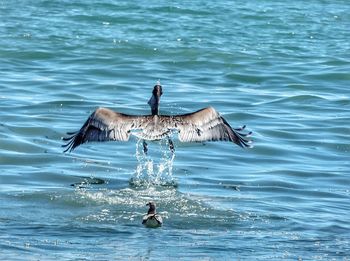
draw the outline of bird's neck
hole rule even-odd
[[[152,115],[159,115],[159,107],[160,97],[155,95],[154,93],[148,102],[149,106],[150,104]]]
[[[159,115],[159,106],[158,105],[156,106],[153,108],[152,108],[151,112],[152,110],[152,115],[154,116],[155,115]]]
[[[148,211],[148,214],[155,214],[156,212],[156,211],[154,207],[150,207]]]
[[[153,116],[155,115],[159,115],[159,102],[157,102],[154,104],[155,105],[151,107],[151,111]]]

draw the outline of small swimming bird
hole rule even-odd
[[[160,98],[163,94],[162,87],[159,82],[153,88],[152,95],[148,103],[151,108],[151,115],[130,115],[116,112],[106,108],[99,108],[92,113],[83,125],[79,131],[66,133],[71,136],[62,139],[68,142],[61,147],[66,147],[65,152],[70,152],[83,143],[95,141],[101,142],[104,141],[128,141],[130,136],[133,135],[143,140],[143,148],[145,153],[147,153],[148,147],[146,140],[158,140],[167,139],[171,151],[174,152],[174,145],[170,137],[173,133],[177,133],[178,137],[181,142],[227,141],[230,141],[244,148],[251,147],[251,140],[246,138],[252,133],[241,133],[245,129],[245,125],[240,128],[233,129],[221,115],[212,107],[207,107],[192,113],[177,115],[160,115],[159,110]]]
[[[162,218],[160,215],[156,214],[156,208],[155,203],[151,201],[145,205],[150,207],[149,208],[147,215],[146,214],[143,218],[142,224],[146,226],[147,227],[154,228],[162,226],[163,223]]]

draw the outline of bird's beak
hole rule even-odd
[[[156,114],[158,113],[159,103],[159,98],[154,95],[152,95],[152,96],[148,102],[149,106],[151,107],[152,113],[152,114]]]
[[[148,103],[152,109],[155,105],[159,104],[159,99],[152,94],[151,98],[149,99]]]

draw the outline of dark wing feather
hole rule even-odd
[[[104,108],[100,108],[93,112],[84,124],[79,131],[71,133],[66,133],[71,137],[63,138],[63,140],[68,142],[62,147],[66,147],[65,152],[69,151],[70,152],[80,145],[87,142],[96,141],[102,142],[103,141],[127,141],[130,136],[130,131],[133,129],[141,128],[144,116],[134,116],[123,114]]]
[[[241,128],[237,129],[233,129],[227,122],[214,108],[208,107],[193,113],[171,117],[175,128],[179,130],[179,140],[183,142],[192,142],[215,141],[229,141],[233,142],[242,147],[251,147],[251,141],[246,138],[252,133],[247,133],[247,134],[240,132],[244,130],[245,126]]]

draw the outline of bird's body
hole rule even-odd
[[[161,216],[156,214],[147,214],[149,215],[145,215],[143,218],[142,224],[147,227],[152,228],[154,228],[162,226],[163,222],[163,221]]]
[[[106,108],[99,108],[92,113],[79,131],[72,133],[68,133],[70,137],[63,139],[69,142],[63,146],[67,147],[65,151],[71,151],[83,143],[95,141],[128,141],[131,134],[143,140],[157,140],[168,139],[172,152],[174,147],[170,138],[172,134],[177,133],[180,141],[185,142],[224,141],[231,141],[242,147],[250,147],[250,142],[246,137],[251,133],[245,134],[240,132],[246,127],[233,129],[219,113],[212,107],[208,107],[189,114],[175,115],[159,115],[159,100],[162,93],[161,85],[156,85],[149,103],[151,107],[152,115],[130,115],[116,112]],[[144,149],[147,153],[147,145],[144,141]]]
[[[163,222],[162,217],[156,213],[155,203],[152,201],[145,205],[150,207],[147,214],[143,217],[142,224],[147,227],[152,228],[156,228],[162,226]]]

